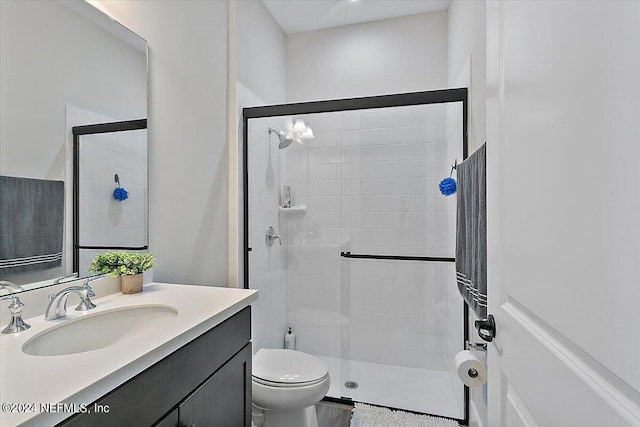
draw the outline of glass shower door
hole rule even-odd
[[[455,158],[462,159],[462,139],[454,118],[463,115],[453,106],[442,103],[416,106],[384,108],[343,112],[342,224],[343,246],[341,250],[343,327],[342,334],[342,397],[367,403],[460,419],[464,418],[464,389],[459,380],[453,376],[453,357],[463,347],[462,307],[455,283],[454,249],[455,237],[455,200],[440,195],[438,182],[448,174]]]

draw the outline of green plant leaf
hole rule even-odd
[[[153,267],[156,260],[153,254],[146,252],[109,251],[108,251],[97,254],[93,259],[87,271],[92,272],[106,274],[110,274],[114,276],[131,275],[139,274]]]

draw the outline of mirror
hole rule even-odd
[[[52,265],[20,272],[0,270],[0,281],[10,281],[19,285],[25,290],[51,285],[55,278],[76,274],[87,276],[86,271],[73,267],[73,199],[74,143],[72,129],[79,126],[147,119],[147,46],[146,41],[86,2],[69,0],[38,2],[3,0],[0,4],[0,38],[2,57],[0,61],[0,175],[63,183],[61,257]],[[93,167],[93,174],[80,175],[80,181],[92,194],[83,203],[87,214],[106,208],[106,215],[102,222],[102,233],[110,234],[107,227],[122,228],[122,221],[132,219],[121,212],[123,205],[110,206],[116,184],[113,179],[115,173],[120,173],[122,186],[137,189],[144,193],[143,199],[136,202],[137,219],[144,228],[140,241],[147,241],[146,166],[146,128],[141,135],[115,138],[121,146],[125,140],[135,141],[130,151],[125,153],[118,147],[120,160],[130,159],[136,152],[138,171],[132,166],[125,172],[112,171],[105,167]],[[118,145],[93,134],[94,148],[87,150],[89,157]],[[28,243],[36,238],[23,239],[14,236],[9,244]],[[4,231],[0,222],[0,239],[16,234]],[[125,161],[117,167],[123,170],[132,162]],[[11,292],[10,287],[4,287],[0,294]],[[109,176],[108,185],[104,178],[96,173]],[[80,229],[80,241],[85,230]],[[132,195],[130,201],[141,197]],[[19,197],[15,203],[22,206]]]

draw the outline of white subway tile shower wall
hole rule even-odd
[[[79,216],[80,244],[88,246],[117,246],[138,247],[147,245],[148,226],[147,203],[147,151],[146,130],[139,130],[82,136],[80,147],[80,204],[81,210]],[[121,184],[128,192],[128,198],[123,201],[114,200],[113,191],[117,184],[113,178],[117,172]],[[80,272],[86,271],[94,253],[82,251],[80,261]]]
[[[438,183],[448,172],[445,106],[441,105],[422,106],[369,110],[349,113],[348,161],[351,167],[349,185],[345,190],[343,225],[351,232],[351,251],[360,253],[409,255],[452,256],[454,241],[447,238],[447,229],[451,214],[446,201],[438,192]]]
[[[282,232],[278,219],[278,209],[280,194],[281,151],[278,147],[278,136],[268,134],[268,128],[283,129],[282,120],[277,118],[249,120],[248,128],[249,196],[249,247],[253,249],[249,254],[249,288],[259,290],[259,299],[253,305],[253,349],[254,353],[261,348],[282,348],[284,335],[287,327],[287,279],[284,269],[284,258],[286,239]],[[265,231],[271,224],[277,233],[281,235],[283,242],[282,246],[276,241],[273,246],[267,247],[265,241]]]
[[[280,218],[286,238],[287,252],[288,316],[296,335],[298,349],[316,355],[340,358],[346,344],[342,339],[342,328],[349,324],[348,312],[344,312],[341,301],[341,260],[339,253],[344,242],[342,224],[342,165],[343,161],[342,132],[342,112],[311,114],[300,116],[313,130],[315,139],[304,140],[302,145],[294,143],[282,153],[282,184],[291,186],[294,205],[307,207],[304,213],[281,212]]]

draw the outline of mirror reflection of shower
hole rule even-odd
[[[313,139],[314,137],[313,131],[311,127],[301,119],[296,119],[295,124],[287,126],[291,129],[286,132],[269,127],[268,132],[270,137],[273,132],[279,137],[279,149],[285,149],[294,141],[295,141],[301,144],[303,139]]]

